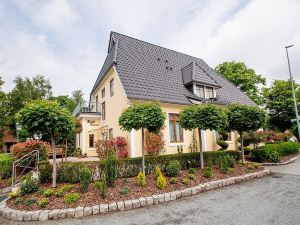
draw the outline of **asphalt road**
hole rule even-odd
[[[79,219],[71,219],[54,221],[27,223],[21,223],[37,225],[37,224],[50,225],[56,224],[65,225],[70,224],[75,225],[80,224],[91,225],[98,224],[143,225],[147,225],[151,224],[156,225],[181,224],[214,225],[269,225],[300,225],[300,158],[295,162],[286,166],[274,167],[269,167],[275,171],[269,176],[235,185],[203,193],[190,197],[165,204],[128,211],[104,215],[95,216]],[[20,224],[3,220],[0,216],[0,224]]]

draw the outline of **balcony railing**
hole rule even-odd
[[[85,101],[83,102],[78,104],[74,110],[73,112],[73,116],[76,116],[80,114],[81,113],[99,113],[100,116],[101,109],[100,105],[102,105],[98,102],[93,102]]]

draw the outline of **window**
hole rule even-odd
[[[105,106],[105,102],[103,102],[102,105],[102,120],[105,120],[106,116],[105,109],[106,111]]]
[[[204,86],[200,85],[196,85],[196,89],[195,87],[196,91],[195,89],[195,94],[200,97],[202,98],[206,97],[204,95]]]
[[[183,142],[183,129],[180,127],[179,122],[179,115],[177,114],[169,114],[169,126],[170,142],[173,143],[179,142]]]
[[[95,99],[96,105],[96,112],[99,112],[98,106],[99,108],[98,98],[98,94]]]
[[[109,139],[112,140],[113,138],[113,129],[111,129],[113,128],[109,129]]]
[[[205,96],[206,94],[206,98],[210,99],[208,98],[214,98],[213,88],[211,87],[206,87],[206,92]]]
[[[110,96],[113,96],[114,94],[114,80],[113,78],[110,82]]]
[[[102,98],[106,97],[105,96],[105,88],[103,88],[101,94],[102,94]]]
[[[89,148],[94,148],[94,134],[89,134]]]

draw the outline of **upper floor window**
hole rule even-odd
[[[106,97],[105,96],[105,88],[103,88],[101,92],[102,98]]]
[[[94,134],[89,134],[89,148],[94,148]]]
[[[114,80],[113,78],[110,82],[110,96],[113,96],[114,94]]]
[[[196,85],[196,87],[195,94],[200,97],[202,98],[206,97],[204,95],[204,86],[200,85]]]
[[[208,98],[214,98],[214,91],[212,87],[206,87],[205,90],[206,88],[206,93],[205,94],[206,98],[210,99]]]
[[[183,130],[180,125],[179,122],[179,114],[175,114],[171,113],[169,115],[169,128],[170,142],[173,143],[179,142],[183,142]]]
[[[109,129],[109,140],[112,140],[113,138],[113,129],[111,129],[113,128]]]
[[[105,102],[103,102],[102,105],[102,120],[105,120],[106,116],[106,112],[105,109],[106,111],[105,106]]]

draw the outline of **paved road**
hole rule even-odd
[[[42,225],[67,224],[83,224],[88,225],[97,224],[102,225],[106,224],[139,225],[147,225],[151,224],[156,225],[181,224],[214,225],[283,225],[300,225],[300,158],[297,161],[286,166],[271,168],[277,171],[266,177],[219,189],[207,192],[191,197],[172,202],[167,204],[111,214],[90,217],[82,219],[75,219],[43,222]],[[5,221],[0,216],[0,224],[19,224]],[[42,224],[39,222],[29,224],[35,225]]]

